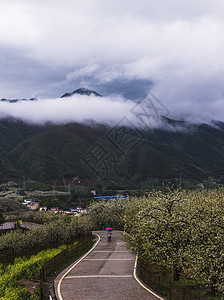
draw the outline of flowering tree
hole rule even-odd
[[[132,199],[131,203],[126,211],[125,222],[125,230],[130,233],[130,246],[138,253],[140,257],[153,263],[169,266],[173,271],[174,280],[178,280],[181,274],[186,274],[211,287],[214,292],[217,290],[223,290],[224,254],[223,250],[224,238],[223,223],[224,191],[221,189],[210,191],[186,191],[182,190],[168,191],[164,193],[157,191],[152,192],[146,197]]]
[[[144,199],[144,206],[131,221],[134,223],[134,227],[131,233],[132,238],[131,243],[132,247],[139,253],[139,256],[154,263],[157,263],[171,267],[174,273],[174,279],[178,281],[183,267],[186,260],[185,253],[188,247],[190,238],[189,226],[189,222],[187,219],[187,212],[183,211],[181,207],[183,200],[183,196],[180,191],[176,191],[172,194],[170,193],[164,194],[157,192],[152,193],[146,201]],[[136,199],[133,204],[135,205]]]
[[[63,244],[67,244],[81,237],[88,236],[91,231],[93,226],[91,220],[88,216],[83,215],[78,217],[60,216],[56,218],[52,218],[49,222],[24,232],[20,230],[16,230],[5,234],[0,237],[0,260],[6,257],[14,257],[34,252],[38,250],[54,247]]]
[[[94,224],[95,229],[105,229],[105,227],[112,227],[118,229],[123,229],[124,225],[124,214],[130,200],[121,198],[122,199],[118,199],[115,201],[106,201],[96,202],[91,204],[88,209],[88,216],[90,216]]]
[[[191,197],[191,242],[189,246],[188,259],[190,262],[190,268],[187,268],[186,273],[193,278],[198,279],[202,282],[211,287],[213,292],[224,290],[224,212],[224,192],[221,188],[220,190],[212,190],[204,192],[195,192]]]

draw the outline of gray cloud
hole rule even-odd
[[[190,0],[184,3],[176,0],[165,1],[139,0],[141,1],[126,0],[109,2],[101,0],[88,0],[84,3],[80,0],[70,0],[60,1],[44,0],[37,1],[13,0],[0,3],[0,18],[1,22],[0,35],[1,52],[0,57],[0,98],[6,97],[11,98],[36,97],[41,98],[56,97],[82,86],[96,90],[106,96],[118,94],[127,99],[140,100],[150,89],[170,111],[170,115],[176,118],[184,118],[201,122],[216,119],[224,120],[223,99],[224,38],[223,34],[224,28],[223,16],[224,4],[219,0]]]
[[[32,59],[26,56],[27,53],[19,49],[16,53],[13,49],[6,47],[2,47],[0,54],[0,97],[9,98],[26,98],[46,96],[46,91],[51,90],[51,95],[58,96],[57,91],[54,95],[54,90],[51,86],[62,80],[68,71],[68,69],[64,70],[61,67],[60,72],[57,72],[57,68],[52,67],[48,67],[37,60]]]

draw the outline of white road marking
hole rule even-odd
[[[150,289],[143,284],[139,279],[137,276],[136,271],[137,267],[138,255],[136,255],[135,263],[134,268],[133,275],[136,281],[146,290],[150,293],[154,295],[156,297],[161,300],[163,300],[165,299],[161,297],[155,293]]]
[[[82,278],[107,278],[121,278],[123,277],[130,278],[133,276],[131,275],[97,275],[77,276],[66,276],[75,266],[83,260],[84,260],[87,255],[88,255],[93,251],[100,241],[101,238],[100,237],[98,234],[94,234],[98,237],[98,240],[92,248],[83,256],[69,268],[67,272],[61,277],[58,283],[57,290],[59,298],[59,300],[63,300],[60,289],[61,285],[63,279]],[[134,278],[143,288],[156,297],[161,300],[163,300],[165,299],[161,297],[154,292],[143,284],[138,278],[136,272],[137,265],[138,255],[136,255],[133,273]],[[129,259],[109,259],[112,260],[131,260]],[[96,259],[85,259],[88,260],[98,260]],[[100,260],[106,260],[104,259],[97,259]],[[132,259],[131,259],[132,261],[134,260]]]
[[[116,259],[107,259],[109,258],[101,259],[96,259],[98,258],[94,259],[95,258],[91,259],[83,259],[86,261],[95,261],[93,260],[100,261],[106,261],[104,260],[109,261],[134,261],[134,259],[121,259],[123,258],[119,259],[114,258]]]
[[[85,278],[133,278],[133,276],[131,275],[86,275],[80,276],[76,275],[78,276],[66,276],[65,279],[70,279]]]
[[[94,250],[93,253],[99,252],[100,253],[112,253],[110,252],[115,253],[131,253],[128,251],[117,251],[109,250],[111,251],[107,250]]]
[[[98,234],[94,234],[98,237],[98,240],[92,248],[83,256],[69,268],[67,272],[60,278],[57,288],[58,296],[59,296],[59,300],[63,300],[60,289],[62,281],[69,272],[79,263],[90,253],[93,251],[100,241],[100,236]]]

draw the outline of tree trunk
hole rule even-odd
[[[211,291],[212,289],[212,294],[215,295],[218,290],[217,285],[217,280],[215,279],[213,279],[212,284]]]
[[[173,271],[173,277],[174,281],[179,281],[181,273],[182,267],[178,266],[174,266]]]

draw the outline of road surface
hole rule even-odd
[[[112,240],[108,241],[106,237],[106,232],[101,231],[95,232],[100,239],[96,247],[86,256],[80,262],[79,260],[59,274],[55,281],[55,287],[56,295],[58,300],[139,300],[157,300],[162,298],[150,292],[142,287],[136,280],[133,275],[135,260],[135,255],[129,252],[122,238],[122,233],[114,231],[112,236]]]
[[[6,230],[10,229],[14,229],[15,227],[15,223],[17,222],[6,222],[0,225],[0,229]],[[36,227],[40,226],[40,224],[28,222],[24,222],[19,226],[21,227],[29,229],[34,228],[38,228]]]

